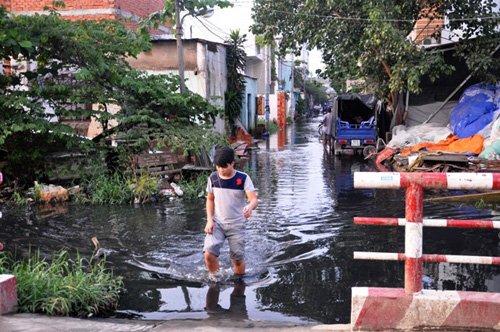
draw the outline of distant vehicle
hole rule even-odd
[[[337,156],[345,151],[352,150],[356,153],[361,153],[366,156],[373,152],[376,152],[376,146],[379,135],[384,138],[385,132],[379,124],[385,117],[385,109],[382,102],[378,100],[375,96],[367,94],[342,94],[337,97],[335,101],[334,114],[334,151]]]

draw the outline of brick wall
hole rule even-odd
[[[110,10],[115,9],[123,11],[126,16],[131,14],[140,17],[144,17],[154,12],[164,8],[164,0],[78,0],[64,0],[65,7],[59,9],[63,17],[67,18],[69,16],[63,11],[86,11],[77,13],[70,19],[72,20],[85,18],[88,19],[111,18],[116,18],[116,16],[109,16],[112,14],[92,13],[92,10],[99,10],[108,9]],[[41,11],[46,7],[52,7],[53,0],[0,0],[0,6],[4,6],[10,11],[18,12]]]
[[[45,6],[52,7],[53,0],[0,0],[0,4],[5,3],[10,3],[10,6],[6,6],[9,10],[14,11],[36,11],[43,10]],[[64,0],[65,8],[60,10],[62,10],[94,9],[113,8],[115,7],[115,0]]]
[[[413,30],[410,37],[414,41],[418,44],[423,44],[426,39],[435,38],[438,43],[440,43],[440,34],[444,26],[444,17],[436,12],[425,7],[420,14],[420,18],[416,22]]]
[[[425,39],[430,38],[436,38],[439,43],[439,37],[440,33],[444,26],[444,19],[435,19],[431,20],[427,19],[419,19],[416,23],[411,37],[417,44],[421,44]]]
[[[0,6],[4,6],[8,10],[10,11],[11,9],[11,0],[0,0]]]
[[[116,8],[141,17],[144,17],[156,11],[158,11],[164,8],[164,0],[140,0],[142,1],[134,0],[115,0],[116,4]]]

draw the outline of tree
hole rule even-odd
[[[417,19],[426,17],[432,19],[441,18],[446,14],[449,19],[445,28],[451,30],[461,28],[461,32],[455,31],[461,42],[459,48],[461,56],[465,58],[470,70],[490,80],[495,80],[498,73],[499,64],[491,56],[492,51],[500,41],[497,27],[499,15],[494,12],[495,0],[464,0],[442,1],[431,0],[413,1],[375,1],[349,0],[311,1],[288,0],[284,1],[255,0],[253,32],[262,34],[268,38],[278,35],[282,38],[280,48],[283,53],[292,50],[299,51],[303,44],[322,50],[326,67],[324,75],[329,77],[338,91],[341,91],[346,79],[367,78],[374,83],[371,88],[381,97],[387,97],[396,92],[407,91],[418,93],[421,78],[426,75],[432,79],[451,72],[453,68],[445,64],[441,53],[427,51],[409,40],[408,36],[413,29]]]
[[[245,90],[245,80],[242,73],[244,73],[246,66],[246,54],[243,46],[246,41],[246,34],[240,35],[239,30],[231,31],[229,37],[226,41],[226,56],[227,78],[227,88],[225,94],[225,114],[229,127],[232,128],[236,119],[240,116]]]
[[[30,64],[25,71],[16,71],[8,76],[6,72],[0,76],[0,148],[6,155],[10,175],[24,178],[25,182],[30,182],[39,175],[45,154],[52,148],[64,148],[92,146],[97,149],[113,135],[133,139],[125,146],[124,153],[132,153],[152,144],[165,145],[182,149],[185,153],[209,147],[211,143],[220,139],[209,128],[220,111],[199,96],[192,93],[178,94],[178,77],[164,75],[154,76],[135,70],[127,63],[126,58],[135,56],[151,46],[147,38],[128,30],[117,21],[63,21],[56,12],[42,16],[19,16],[9,17],[4,10],[0,10],[0,57],[15,59]],[[99,120],[105,129],[99,140],[90,141],[80,139],[72,128],[57,120],[64,118],[91,118]],[[121,110],[114,115],[108,110],[112,104],[118,106]],[[112,119],[120,124],[112,129],[106,126]],[[99,105],[98,109],[87,105]]]
[[[312,98],[313,103],[316,104],[320,103],[324,103],[327,101],[328,97],[326,93],[326,88],[319,83],[319,82],[313,80],[311,81],[306,81],[305,87],[306,91],[306,94]]]
[[[164,10],[159,11],[152,14],[147,18],[142,20],[139,30],[143,35],[149,35],[149,29],[156,28],[161,24],[168,23],[170,24],[175,23],[175,1],[178,1],[180,11],[187,11],[187,15],[195,16],[199,13],[205,13],[210,9],[215,8],[213,7],[225,8],[233,6],[233,4],[226,0],[165,0]]]

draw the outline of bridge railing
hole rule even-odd
[[[354,177],[354,187],[360,189],[406,189],[405,218],[378,218],[354,217],[354,223],[361,224],[401,226],[405,226],[405,253],[369,252],[354,252],[354,259],[385,260],[403,260],[405,264],[405,294],[412,294],[422,291],[422,270],[423,262],[442,262],[480,264],[500,265],[500,257],[470,256],[434,254],[423,254],[423,226],[445,227],[482,228],[500,229],[500,221],[484,220],[423,219],[423,201],[424,189],[478,190],[500,189],[500,173],[417,173],[373,172],[355,172]]]

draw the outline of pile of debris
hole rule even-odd
[[[475,85],[466,89],[459,102],[451,114],[449,127],[445,127],[434,123],[423,124],[412,127],[398,126],[394,127],[392,133],[392,139],[382,151],[372,156],[375,160],[376,167],[381,171],[393,170],[400,172],[475,172],[482,171],[493,172],[500,171],[500,86],[485,86]]]

